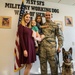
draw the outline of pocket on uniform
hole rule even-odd
[[[52,48],[50,52],[50,56],[55,56],[56,52],[55,47],[54,49]]]
[[[55,56],[54,55],[50,57],[50,60],[55,61]]]

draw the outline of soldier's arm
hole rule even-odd
[[[62,30],[58,27],[60,26],[57,26],[56,31],[56,35],[58,39],[58,49],[60,52],[60,49],[63,45],[63,41],[64,39]]]
[[[46,28],[50,26],[48,25],[43,25],[45,26],[40,26],[40,28]]]

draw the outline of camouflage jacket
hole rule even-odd
[[[56,42],[56,36],[58,40],[58,46],[61,48],[63,44],[63,33],[61,29],[60,29],[58,25],[51,21],[47,23],[46,21],[43,25],[44,27],[44,25],[48,25],[48,27],[47,28],[43,28],[42,31],[45,36],[46,37],[42,40],[46,40],[50,42]]]

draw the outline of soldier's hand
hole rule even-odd
[[[60,54],[61,50],[58,46],[57,52],[59,52]]]

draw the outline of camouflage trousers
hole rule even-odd
[[[51,72],[51,75],[58,75],[58,69],[55,57],[56,52],[56,48],[55,43],[51,42],[53,43],[49,43],[45,41],[41,43],[39,57],[40,61],[41,75],[47,75],[47,61],[49,63]]]

